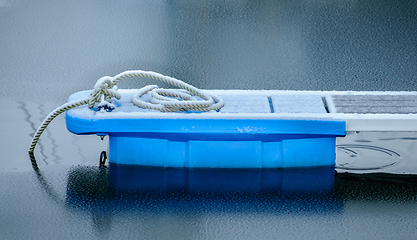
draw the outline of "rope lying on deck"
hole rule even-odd
[[[185,110],[206,111],[217,110],[224,106],[224,101],[217,96],[208,94],[192,86],[174,78],[157,73],[148,71],[134,70],[122,72],[114,77],[105,76],[99,79],[95,85],[90,97],[66,103],[53,111],[48,115],[37,130],[33,137],[31,145],[29,149],[29,154],[33,155],[34,150],[41,135],[48,125],[55,117],[69,109],[88,104],[89,108],[97,107],[101,110],[112,111],[116,106],[112,103],[112,98],[120,99],[121,95],[118,91],[118,82],[126,78],[133,77],[145,77],[171,84],[182,89],[162,89],[155,85],[150,85],[140,89],[132,98],[132,103],[139,107],[144,108],[158,110],[164,112],[187,111]],[[151,96],[150,103],[139,98],[150,91]],[[196,98],[199,96],[202,100]]]

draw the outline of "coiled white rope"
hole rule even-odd
[[[131,70],[120,73],[114,77],[105,76],[99,79],[95,85],[90,97],[69,102],[54,110],[48,115],[34,134],[29,150],[29,154],[33,155],[34,150],[39,139],[44,130],[55,117],[69,109],[87,104],[91,109],[97,104],[99,109],[103,108],[109,111],[113,110],[115,106],[112,102],[112,98],[121,99],[117,84],[121,80],[130,77],[145,77],[171,84],[182,89],[162,89],[155,85],[150,85],[140,89],[132,98],[132,102],[138,107],[157,110],[164,112],[170,112],[190,110],[201,111],[206,111],[217,110],[224,106],[224,101],[217,96],[208,94],[196,88],[177,79],[153,72],[149,71],[135,70]],[[150,91],[151,97],[150,102],[145,102],[139,98]]]

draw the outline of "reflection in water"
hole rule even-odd
[[[54,137],[52,137],[52,133],[47,129],[45,129],[45,132],[47,136],[47,138],[51,140],[51,156],[53,156],[53,160],[55,163],[59,163],[62,158],[59,155],[58,157],[57,150],[58,146],[56,142]],[[42,116],[46,116],[50,113],[46,110],[45,112],[45,106],[44,104],[40,104],[39,109]],[[46,160],[48,158],[42,153]],[[42,121],[45,119],[43,118],[39,120]],[[33,135],[35,134],[34,132]]]
[[[261,170],[242,171],[230,170],[200,170],[166,169],[119,166],[111,164],[109,168],[87,167],[76,167],[70,171],[67,184],[66,205],[71,209],[92,212],[94,225],[98,228],[110,228],[114,218],[118,219],[122,216],[135,219],[146,219],[146,226],[153,229],[165,224],[184,231],[181,237],[189,237],[195,234],[201,235],[205,220],[228,216],[244,223],[247,216],[270,216],[276,218],[283,218],[290,215],[317,215],[340,216],[345,210],[345,204],[360,203],[364,201],[383,201],[389,203],[415,203],[417,194],[417,178],[386,174],[336,174],[334,178],[334,169],[329,168],[267,171]],[[191,221],[193,228],[187,230]]]
[[[94,225],[98,228],[107,228],[111,225],[112,219],[125,214],[147,219],[146,225],[153,228],[166,224],[192,235],[200,232],[204,219],[223,215],[234,216],[238,219],[244,216],[266,214],[272,216],[284,214],[308,214],[331,215],[340,213],[343,207],[342,201],[333,194],[334,168],[327,168],[288,170],[218,170],[214,169],[196,170],[122,166],[111,164],[109,168],[101,167],[77,167],[72,169],[69,174],[67,187],[66,204],[70,209],[75,209],[92,212]],[[186,228],[190,221],[197,225],[190,229]]]
[[[55,103],[48,103],[40,104],[32,102],[20,101],[13,101],[0,99],[0,105],[5,113],[0,115],[1,128],[0,141],[0,149],[3,155],[2,161],[0,161],[0,170],[11,169],[19,170],[28,169],[28,165],[27,152],[33,135],[47,113],[54,109],[58,105]],[[102,141],[97,137],[93,135],[89,136],[78,136],[71,133],[66,129],[65,118],[64,113],[53,120],[46,130],[46,133],[41,136],[39,143],[39,148],[36,149],[35,154],[38,158],[38,163],[41,167],[46,165],[65,164],[73,165],[76,164],[98,164],[95,159],[97,151],[101,151],[107,149],[107,141]]]
[[[50,184],[45,178],[39,168],[35,157],[33,154],[29,154],[30,162],[31,160],[32,167],[35,173],[38,180],[48,196],[55,202],[60,205],[64,204],[64,199],[55,191],[53,186],[50,185]]]
[[[35,125],[30,119],[31,116],[30,115],[27,109],[26,110],[26,106],[25,102],[19,101],[21,102],[16,102],[19,104],[18,109],[22,110],[24,112],[25,118],[24,118],[27,123],[29,123],[30,127],[33,131],[33,132],[29,134],[30,136],[31,137],[32,137],[36,130],[36,126]]]
[[[47,116],[49,113],[45,104],[28,103],[32,105],[30,111],[29,110],[30,107],[28,107],[26,102],[20,101],[19,104],[19,109],[21,109],[25,115],[25,120],[30,126],[33,131],[29,134],[32,138],[37,129],[35,123],[38,124],[44,120],[44,116]],[[43,134],[43,142],[48,142],[48,143],[46,148],[40,141],[39,145],[40,153],[43,157],[43,161],[48,164],[48,160],[51,156],[53,157],[52,162],[59,163],[62,158],[58,154],[58,145],[56,142],[56,137],[54,137],[49,129],[45,129],[45,134]],[[45,149],[48,149],[47,153],[45,153]],[[36,108],[32,107],[36,104]],[[35,119],[38,117],[40,119]],[[51,151],[49,154],[49,150]],[[30,119],[34,118],[33,120]]]
[[[360,174],[342,173],[338,173],[335,177],[335,194],[345,202],[364,201],[375,201],[405,203],[417,203],[417,175],[401,175],[381,173]]]
[[[276,224],[285,223],[292,229],[302,226],[325,227],[310,223],[317,221],[322,222],[325,218],[325,224],[331,232],[344,230],[337,223],[343,222],[347,219],[358,221],[357,215],[364,211],[355,212],[355,207],[360,209],[363,204],[378,201],[379,205],[405,207],[417,203],[417,178],[404,175],[380,174],[363,174],[335,173],[334,168],[327,168],[264,170],[177,169],[126,166],[110,164],[110,166],[79,166],[69,169],[66,190],[63,195],[54,189],[61,185],[51,184],[38,168],[35,159],[31,156],[34,171],[39,182],[47,195],[57,204],[67,211],[86,213],[90,216],[89,222],[94,228],[97,236],[101,238],[111,238],[111,234],[115,231],[123,235],[127,225],[131,224],[135,232],[153,232],[153,237],[191,239],[206,237],[209,230],[207,224],[221,224],[224,218],[230,224],[253,226],[259,224],[266,224],[264,229],[281,229],[283,236],[291,236],[291,232],[286,232]],[[214,236],[226,236],[215,231]],[[410,221],[409,216],[404,218],[406,222]],[[218,225],[219,229],[226,227]],[[321,235],[326,236],[325,232]]]
[[[29,123],[30,126],[33,131],[29,134],[31,138],[35,134],[37,127],[36,127],[34,122],[30,119],[33,117],[30,113],[27,106],[26,102],[21,101],[17,103],[19,104],[19,109],[21,109],[25,115],[25,119],[27,123]],[[44,152],[44,148],[43,144],[40,143],[39,146],[40,152],[43,157],[42,159],[47,163],[47,156],[45,156]],[[43,114],[44,116],[44,113],[39,105],[36,108],[42,117]],[[49,137],[53,142],[55,141],[51,138],[50,134],[47,134],[49,135],[44,137]],[[35,158],[31,158],[33,164],[33,159]],[[31,103],[32,106],[35,103]],[[54,149],[54,148],[52,145],[52,149]],[[34,108],[32,108],[32,112],[33,110]]]
[[[242,211],[268,212],[273,209],[278,212],[292,210],[297,212],[302,210],[324,212],[338,209],[338,204],[334,205],[332,193],[333,189],[334,168],[324,168],[289,170],[226,170],[206,169],[202,170],[172,169],[145,167],[119,166],[111,164],[109,168],[83,167],[78,167],[72,170],[69,175],[67,190],[67,205],[74,207],[89,208],[100,207],[107,211],[122,210],[129,208],[140,208],[144,211],[166,209],[163,211],[188,212],[215,211],[228,212],[237,210]],[[235,208],[236,203],[241,206]]]

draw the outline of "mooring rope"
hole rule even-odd
[[[112,98],[120,99],[121,95],[118,91],[118,82],[126,78],[133,77],[145,77],[161,81],[175,86],[182,89],[162,89],[155,85],[150,85],[140,89],[132,98],[132,103],[139,107],[144,108],[158,110],[164,112],[187,111],[185,110],[206,111],[217,110],[224,106],[224,101],[217,96],[208,94],[196,88],[177,79],[153,72],[149,71],[135,70],[131,70],[120,73],[114,77],[105,76],[99,79],[95,85],[90,97],[66,103],[53,111],[48,115],[34,134],[29,150],[29,154],[33,155],[34,150],[41,135],[52,120],[60,114],[70,109],[87,104],[91,108],[96,106],[107,111],[111,111],[116,107],[112,102]],[[150,91],[151,97],[150,102],[146,102],[140,99],[142,95],[146,94]]]

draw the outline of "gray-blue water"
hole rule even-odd
[[[151,70],[175,77],[202,89],[248,89],[417,91],[417,3],[413,1],[320,1],[130,1],[48,1],[0,0],[0,185],[0,235],[2,239],[252,239],[414,239],[417,232],[417,179],[417,132],[371,132],[351,133],[338,140],[336,169],[324,169],[289,171],[199,171],[123,168],[112,166],[98,168],[100,152],[107,149],[107,143],[94,136],[74,136],[66,130],[64,116],[59,116],[42,136],[36,151],[37,168],[33,167],[27,153],[31,137],[45,116],[64,102],[72,92],[92,88],[98,78],[131,69]],[[120,84],[120,88],[139,88],[154,81],[145,79],[129,79]]]

